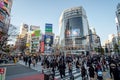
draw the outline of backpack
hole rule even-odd
[[[103,74],[101,70],[100,69],[97,73],[98,76],[101,77],[103,76]]]

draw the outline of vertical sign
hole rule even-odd
[[[40,44],[40,52],[43,53],[44,53],[44,42],[43,40]]]
[[[6,70],[6,68],[0,68],[0,80],[5,80]]]
[[[45,26],[45,32],[49,32],[52,33],[52,26],[54,25],[46,23]]]

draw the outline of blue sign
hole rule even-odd
[[[52,28],[52,24],[50,24],[46,23],[45,26],[45,28]]]
[[[49,35],[45,35],[44,38],[45,42],[44,40],[45,44],[53,44],[53,36]]]

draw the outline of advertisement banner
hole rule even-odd
[[[40,30],[40,26],[35,26],[31,25],[30,28],[31,31]]]
[[[49,35],[46,35],[44,36],[45,44],[53,44],[53,36]]]
[[[44,41],[41,41],[40,46],[40,52],[43,53],[44,53],[44,49],[45,45],[44,47]]]
[[[6,68],[0,68],[0,80],[5,80],[6,70]]]
[[[0,7],[1,9],[4,5],[3,1],[0,1]]]
[[[40,36],[40,30],[35,30],[37,31],[33,31],[31,34],[31,36]]]
[[[50,24],[46,23],[45,26],[45,28],[52,28],[52,24]]]
[[[52,32],[52,24],[50,24],[46,23],[45,26],[45,32]]]

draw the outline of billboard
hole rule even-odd
[[[32,37],[35,36],[40,36],[40,30],[35,30],[37,31],[33,31],[31,35]]]
[[[54,25],[46,23],[45,26],[45,32],[52,32],[52,26]]]
[[[4,2],[2,1],[0,1],[0,7],[1,9],[4,5]]]
[[[31,31],[40,30],[40,26],[35,26],[31,25],[30,28]]]
[[[44,41],[41,41],[40,46],[40,52],[43,53],[44,53]]]
[[[53,36],[49,35],[45,35],[44,38],[45,45],[46,44],[53,44]]]
[[[65,30],[65,37],[76,37],[81,35],[80,30],[81,29],[79,29],[75,28],[77,29]]]

